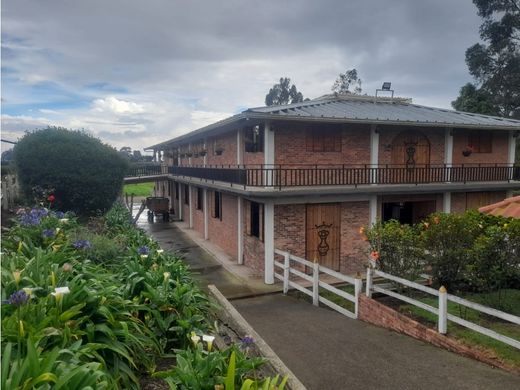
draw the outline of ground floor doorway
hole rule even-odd
[[[416,201],[394,202],[384,202],[382,206],[382,218],[383,222],[391,220],[396,220],[403,224],[415,224],[425,219],[430,214],[436,212],[436,204],[435,200],[431,200],[427,201]]]
[[[316,259],[321,265],[335,270],[339,270],[340,264],[341,204],[333,203],[335,204],[309,204],[306,208],[306,258],[311,261]]]

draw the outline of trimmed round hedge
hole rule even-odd
[[[87,216],[105,212],[110,208],[121,192],[124,176],[128,167],[128,163],[116,150],[83,131],[73,131],[62,128],[51,127],[46,129],[29,132],[18,142],[14,149],[14,160],[21,186],[22,193],[29,199],[35,198],[35,193],[38,188],[53,194],[55,198],[53,207],[65,211],[73,211],[79,215]]]

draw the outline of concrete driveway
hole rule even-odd
[[[349,318],[328,309],[315,307],[307,302],[289,296],[269,295],[255,298],[233,300],[232,304],[263,338],[309,390],[346,389],[444,390],[453,389],[474,389],[499,390],[520,389],[520,376],[508,373],[405,336]]]

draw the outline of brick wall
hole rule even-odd
[[[306,233],[305,229],[306,223],[306,204],[297,204],[295,205],[275,205],[274,216],[274,240],[275,248],[289,252],[297,256],[305,258],[306,248]]]
[[[216,136],[217,137],[208,138],[207,143],[208,154],[207,157],[207,164],[210,165],[237,165],[237,137],[236,130],[235,130]],[[215,150],[220,147],[224,150],[221,155],[216,155]]]
[[[395,310],[361,294],[359,302],[359,319],[366,322],[407,335],[470,358],[478,360],[493,366],[505,369],[514,372],[519,372],[518,368],[510,366],[496,358],[492,352],[485,349],[467,346],[456,340],[445,335],[439,334],[436,330],[429,328],[422,324],[396,311]]]
[[[345,202],[341,204],[341,239],[340,272],[347,274],[353,274],[364,271],[367,257],[366,256],[367,243],[363,241],[358,229],[362,226],[367,226],[369,222],[369,201],[364,202]]]
[[[493,131],[492,146],[492,153],[472,153],[469,157],[463,157],[462,152],[468,145],[468,131],[461,129],[454,130],[453,143],[453,164],[476,164],[480,163],[484,164],[499,163],[508,163],[508,153],[509,149],[508,144],[508,131]]]
[[[301,124],[285,124],[281,123],[275,125],[275,164],[369,164],[370,160],[370,126],[357,124],[346,125],[343,127],[341,141],[341,152],[317,152],[307,151],[306,136],[309,127]]]
[[[244,199],[243,206],[243,225],[244,229],[243,234],[243,242],[244,264],[253,270],[259,275],[264,275],[265,255],[265,246],[263,241],[257,237],[248,234],[250,221],[250,202]],[[275,215],[275,222],[276,220],[276,213]]]
[[[238,217],[237,202],[237,197],[222,192],[222,220],[213,217],[211,211],[214,207],[213,202],[213,196],[212,191],[208,191],[209,201],[209,209],[210,213],[208,218],[209,222],[208,228],[209,240],[216,244],[226,252],[231,257],[236,260],[238,247],[237,242],[238,229],[237,224]]]
[[[444,164],[445,128],[425,128],[415,129],[407,127],[389,126],[378,126],[380,136],[379,137],[379,164],[392,164],[392,151],[391,146],[395,137],[399,135],[401,132],[413,130],[423,134],[427,138],[430,143],[430,164]]]

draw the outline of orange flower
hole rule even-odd
[[[365,233],[365,229],[366,231],[365,226],[364,228],[363,226],[359,228],[359,233],[360,235],[364,235]]]
[[[371,258],[376,261],[380,259],[379,258],[380,256],[378,251],[374,250],[370,253]]]
[[[433,219],[433,221],[435,224],[439,224],[440,222],[440,218],[437,216],[436,215]]]
[[[429,223],[428,222],[424,222],[424,224],[423,224],[425,229],[428,229],[429,227]]]

